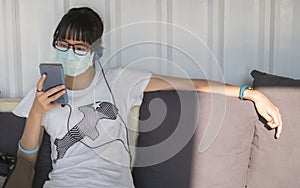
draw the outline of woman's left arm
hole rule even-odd
[[[161,90],[186,90],[206,92],[220,94],[232,97],[239,97],[240,93],[240,87],[232,85],[214,81],[199,79],[188,79],[173,77],[158,75],[153,75],[144,91],[147,92]],[[259,114],[267,121],[268,125],[272,128],[277,128],[276,138],[279,138],[282,131],[282,121],[280,113],[277,107],[264,95],[260,92],[256,90],[252,90],[246,89],[243,94],[243,98],[249,100],[253,101]]]

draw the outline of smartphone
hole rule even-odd
[[[50,89],[60,85],[65,85],[65,79],[64,72],[62,64],[56,63],[41,63],[39,66],[41,75],[46,74],[46,78],[44,84],[43,91],[47,91]],[[54,104],[58,103],[63,105],[68,103],[68,97],[66,92],[65,94],[60,97],[54,101],[50,102],[53,104]],[[55,93],[52,95],[48,97],[50,97],[58,93],[59,91]]]

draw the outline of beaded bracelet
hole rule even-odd
[[[25,154],[32,155],[30,154],[34,154],[39,150],[39,146],[38,145],[35,149],[31,150],[28,150],[24,149],[21,145],[21,140],[19,140],[18,145],[18,147],[21,152]]]
[[[253,88],[249,86],[245,85],[244,85],[242,86],[241,87],[239,93],[239,99],[241,100],[245,100],[243,97],[244,92],[246,89],[253,90]]]

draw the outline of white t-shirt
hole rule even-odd
[[[109,85],[108,87],[104,78],[100,71],[96,71],[95,77],[88,88],[81,90],[67,90],[70,105],[72,110],[71,115],[69,106],[55,108],[48,111],[43,118],[42,124],[50,136],[51,144],[51,154],[53,170],[49,174],[50,180],[45,183],[44,187],[76,187],[80,188],[85,187],[89,187],[93,188],[98,187],[134,187],[130,169],[130,156],[128,150],[126,126],[128,121],[130,109],[134,106],[142,104],[143,92],[151,77],[151,73],[123,68],[116,68],[105,71],[106,78]],[[36,88],[33,88],[20,103],[12,113],[27,118],[34,99]],[[109,92],[109,86],[112,91],[113,95]]]

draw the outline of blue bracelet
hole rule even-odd
[[[28,150],[24,149],[21,145],[21,140],[19,140],[18,145],[18,147],[21,152],[25,154],[32,155],[30,154],[34,154],[39,150],[39,146],[38,145],[35,149],[31,150]]]
[[[239,99],[241,100],[245,100],[243,97],[244,92],[246,89],[253,90],[253,88],[249,86],[245,85],[244,85],[242,86],[241,87],[239,93]]]

